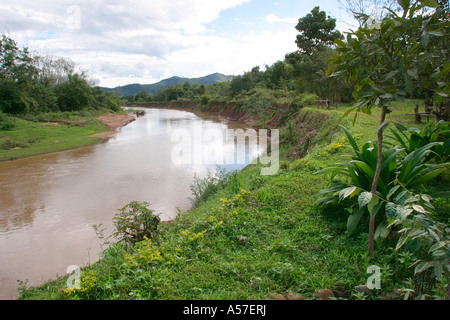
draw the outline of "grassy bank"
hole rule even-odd
[[[0,161],[16,159],[81,147],[97,143],[103,139],[96,137],[92,137],[92,135],[104,132],[110,130],[105,124],[95,119],[102,112],[60,112],[56,113],[46,113],[35,115],[24,115],[20,117],[8,116],[0,113]]]
[[[348,214],[343,205],[323,207],[314,204],[318,192],[327,186],[328,180],[315,172],[336,162],[346,161],[349,148],[338,125],[342,124],[349,128],[360,144],[373,139],[378,125],[378,115],[361,115],[353,127],[350,118],[342,118],[344,106],[334,110],[321,110],[306,108],[291,118],[281,130],[282,164],[278,174],[271,176],[261,176],[259,167],[251,166],[231,177],[213,193],[189,211],[181,213],[174,221],[160,225],[157,238],[139,242],[131,250],[118,243],[109,245],[103,253],[101,261],[82,269],[80,289],[68,289],[66,276],[38,287],[22,288],[21,299],[294,299],[317,299],[331,296],[338,299],[360,299],[403,298],[410,290],[415,290],[415,295],[445,296],[440,288],[446,285],[415,276],[410,264],[412,255],[392,249],[393,238],[377,244],[374,255],[367,256],[367,229],[355,237],[349,238],[345,232]],[[366,283],[369,276],[366,271],[371,264],[381,268],[381,289],[368,292],[355,288]],[[437,180],[430,187],[430,195],[448,190],[448,176]],[[410,105],[398,105],[391,117],[412,122],[413,118],[402,115],[409,111]],[[448,201],[444,199],[436,206],[444,212],[449,209]]]

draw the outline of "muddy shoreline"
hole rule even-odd
[[[104,139],[107,139],[113,136],[119,132],[119,129],[127,125],[136,120],[136,116],[135,116],[130,113],[125,114],[107,114],[101,115],[96,117],[96,119],[105,125],[110,130],[92,135],[92,137],[96,137]]]

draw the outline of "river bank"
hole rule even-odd
[[[96,119],[108,127],[108,131],[103,132],[92,135],[92,137],[98,137],[104,139],[110,138],[119,132],[119,129],[127,125],[136,120],[136,116],[130,113],[124,114],[113,114],[109,113],[111,114],[107,114],[101,115],[96,117]]]
[[[388,250],[390,239],[378,244],[372,256],[367,255],[367,226],[363,225],[360,237],[350,237],[346,234],[348,213],[344,204],[329,206],[316,205],[317,193],[328,185],[328,180],[315,172],[336,163],[347,161],[348,150],[344,133],[337,128],[341,123],[350,130],[359,145],[373,139],[378,125],[378,114],[360,116],[353,127],[351,119],[342,117],[345,109],[329,111],[304,108],[290,119],[291,126],[280,126],[281,170],[274,176],[261,176],[258,166],[248,166],[194,208],[181,212],[172,222],[159,225],[158,238],[143,241],[130,250],[119,244],[110,245],[104,252],[101,261],[81,270],[81,289],[67,289],[66,276],[39,286],[22,290],[21,299],[86,299],[93,300],[118,299],[181,300],[250,300],[273,299],[285,300],[336,299],[374,300],[379,299],[402,299],[407,292],[444,297],[443,284],[438,283],[423,289],[410,281],[427,281],[415,277],[413,268],[409,268],[403,252]],[[368,280],[367,268],[374,265],[382,267],[383,280],[381,290],[362,291]],[[448,176],[429,184],[429,195],[438,198],[442,190],[448,190]],[[441,199],[437,203],[437,210],[448,211],[448,202]],[[393,113],[392,118],[402,119],[402,114]],[[303,150],[297,154],[291,150]]]
[[[63,118],[58,118],[56,113],[56,118],[49,121],[43,121],[29,120],[10,117],[8,120],[14,125],[10,129],[0,131],[0,161],[19,159],[28,157],[78,148],[98,143],[114,135],[122,127],[135,120],[135,116],[130,113],[111,113],[88,116],[75,116],[67,118],[67,113],[65,113]]]
[[[172,131],[183,130],[218,131],[229,127],[227,122],[211,115],[204,118],[185,111],[169,109],[145,109],[145,113],[137,118],[133,125],[124,126],[114,138],[99,144],[82,148],[0,163],[0,248],[0,298],[17,297],[17,279],[27,281],[29,285],[40,285],[43,279],[52,279],[57,274],[65,274],[68,265],[84,266],[95,261],[100,252],[102,242],[97,237],[92,225],[101,225],[108,230],[108,234],[114,230],[112,218],[117,211],[133,200],[148,201],[164,221],[175,218],[179,210],[190,208],[191,184],[195,175],[204,176],[206,170],[216,170],[215,164],[191,167],[177,166],[171,158],[174,145],[171,141]],[[112,130],[123,123],[116,116],[100,119],[109,123]],[[222,148],[226,156],[235,151]],[[240,169],[245,165],[235,165],[232,169]]]

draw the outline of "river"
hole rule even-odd
[[[199,152],[204,155],[203,160],[217,153],[204,153],[209,144],[213,143],[215,152],[232,153],[245,151],[245,145],[236,145],[209,139],[216,132],[223,132],[227,129],[237,129],[239,125],[213,115],[197,114],[187,111],[164,109],[141,109],[147,112],[130,124],[120,129],[119,133],[102,143],[77,149],[10,161],[0,162],[0,299],[16,299],[18,295],[18,280],[28,281],[28,285],[38,285],[59,275],[65,275],[68,265],[84,266],[98,260],[102,242],[92,226],[101,224],[110,233],[113,229],[112,219],[118,210],[132,201],[145,201],[151,203],[151,209],[160,214],[163,221],[173,219],[179,211],[190,208],[191,184],[195,175],[204,176],[209,169],[212,173],[218,167],[212,160],[197,161]],[[242,168],[247,164],[240,163],[223,166],[227,172]],[[193,153],[186,152],[189,148]]]

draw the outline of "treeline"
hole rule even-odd
[[[336,20],[326,16],[326,13],[316,6],[308,15],[300,19],[296,28],[299,32],[296,42],[299,49],[294,52],[286,54],[285,58],[263,68],[256,66],[240,75],[233,77],[231,81],[216,83],[208,86],[184,84],[161,89],[156,95],[143,91],[135,95],[129,95],[122,98],[123,102],[128,104],[149,102],[158,103],[166,103],[176,101],[184,101],[197,102],[204,105],[213,102],[235,102],[239,105],[246,105],[249,99],[256,103],[290,106],[300,106],[321,99],[329,100],[333,102],[350,102],[351,98],[352,84],[344,81],[334,81],[325,75],[329,65],[329,60],[334,53],[333,42],[343,37],[336,29]]]
[[[115,111],[120,110],[119,100],[112,94],[103,92],[99,87],[94,87],[88,77],[87,72],[78,70],[73,62],[62,58],[47,56],[33,56],[27,48],[20,48],[16,42],[6,35],[2,35],[0,42],[0,112],[15,115],[33,113],[91,110],[109,109]]]
[[[328,16],[318,7],[314,7],[312,11],[304,17],[299,19],[295,29],[299,32],[295,40],[298,50],[285,55],[284,59],[263,68],[256,66],[250,70],[234,77],[229,82],[220,82],[209,86],[184,84],[161,89],[156,95],[143,91],[135,95],[128,95],[121,98],[123,104],[149,103],[194,102],[206,106],[212,103],[225,103],[232,102],[250,112],[260,113],[262,112],[269,113],[280,106],[296,109],[319,100],[327,100],[332,104],[356,102],[353,94],[355,82],[348,77],[339,76],[335,74],[331,77],[326,74],[331,67],[333,58],[339,54],[336,48],[336,42],[345,41],[344,37],[336,28],[336,20]],[[407,93],[406,98],[428,100],[429,96],[425,91],[415,90]],[[370,23],[368,15],[361,14],[356,16],[362,25]]]

